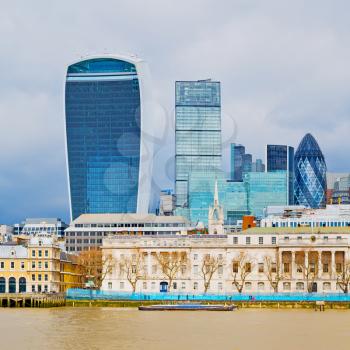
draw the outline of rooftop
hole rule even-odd
[[[350,227],[314,227],[316,228],[308,227],[298,227],[294,228],[290,227],[257,227],[251,228],[243,231],[240,233],[247,234],[303,234],[350,234]]]

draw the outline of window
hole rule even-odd
[[[297,282],[296,285],[296,290],[301,291],[305,290],[304,289],[304,283],[302,282]]]
[[[289,236],[285,236],[284,239],[285,241],[289,241]]]
[[[223,286],[222,282],[219,282],[218,285],[218,290],[221,291],[223,290]]]
[[[21,262],[21,269],[23,270],[25,267],[25,263],[23,262]]]
[[[194,254],[194,260],[198,260],[198,254]]]
[[[316,267],[315,263],[310,263],[310,271],[311,273],[315,273],[316,271]]]
[[[259,237],[259,245],[262,245],[264,241],[263,237]]]
[[[275,263],[271,263],[271,272],[273,273],[277,273],[277,264]]]
[[[343,238],[341,236],[337,236],[336,238],[337,240],[341,240]]]
[[[48,250],[45,250],[45,257],[48,257]]]
[[[302,241],[302,236],[298,236],[297,239],[298,241]]]
[[[328,273],[329,271],[329,264],[328,263],[324,263],[323,266],[323,271],[324,273]]]
[[[284,282],[283,285],[283,290],[288,291],[292,290],[291,289],[291,285],[290,282]]]
[[[15,263],[12,261],[11,260],[10,267],[12,269],[16,268],[15,267]]]
[[[218,274],[221,275],[223,274],[223,267],[224,266],[220,265],[218,267]]]
[[[284,268],[284,272],[286,273],[289,273],[289,263],[285,263],[283,264]]]
[[[234,245],[238,244],[238,237],[234,236],[233,239],[233,244],[236,244]]]
[[[259,291],[263,291],[265,289],[265,285],[264,282],[258,282],[258,289]]]
[[[123,290],[124,288],[124,282],[120,282],[120,289]]]
[[[4,263],[2,260],[0,263],[0,268],[3,269],[4,269]]]
[[[198,290],[198,282],[194,282],[193,287],[194,290]]]
[[[341,273],[342,271],[342,264],[340,263],[336,263],[336,271],[337,273]]]
[[[35,269],[35,261],[32,261],[32,269]]]
[[[42,279],[42,275],[40,274],[38,274],[38,281],[41,281]]]
[[[247,290],[251,290],[252,288],[252,283],[250,282],[245,282],[245,289]]]
[[[324,236],[323,239],[324,241],[328,241],[328,236]]]
[[[44,292],[48,292],[48,286],[46,285],[44,285]]]
[[[331,283],[329,282],[324,282],[323,285],[323,290],[326,291],[330,291],[331,289]]]
[[[193,269],[194,273],[194,274],[198,274],[198,265],[194,265]]]
[[[44,280],[47,281],[48,281],[48,274],[45,274],[44,276]]]
[[[35,257],[36,256],[35,251],[36,250],[32,250],[32,257]]]
[[[42,267],[42,263],[40,260],[38,263],[38,268],[41,269]]]
[[[32,289],[31,287],[33,293],[34,291],[35,293],[35,285],[32,285]]]
[[[152,265],[152,274],[156,274],[157,272],[157,265]]]
[[[137,268],[136,265],[132,265],[131,273],[132,271],[132,273],[136,273],[137,272]]]
[[[186,284],[187,283],[183,282],[181,284],[181,289],[184,290],[186,289]]]
[[[44,265],[45,269],[48,269],[48,262],[46,261],[45,260]]]
[[[181,273],[182,275],[186,274],[186,265],[182,265],[181,268]]]
[[[251,244],[251,237],[246,237],[246,244],[249,245]]]
[[[238,262],[235,262],[235,260],[232,264],[232,272],[234,273],[238,273]]]
[[[258,271],[259,273],[263,273],[264,271],[264,263],[259,263],[258,266]]]
[[[35,281],[35,274],[32,274],[32,281]]]
[[[297,265],[297,273],[302,273],[303,271],[303,269],[301,265]]]
[[[155,290],[156,286],[156,284],[157,283],[153,282],[151,284],[151,289],[154,290]]]
[[[147,282],[143,282],[143,290],[147,290]]]
[[[251,263],[247,262],[245,265],[245,268],[246,272],[250,273],[251,271]]]
[[[41,257],[42,257],[42,251],[40,249],[38,252],[38,256]]]
[[[276,237],[272,237],[271,239],[271,243],[272,245],[276,245]]]
[[[176,290],[177,288],[177,282],[173,282],[173,289]]]

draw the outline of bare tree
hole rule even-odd
[[[307,286],[307,290],[310,294],[313,290],[314,283],[318,276],[319,255],[318,252],[311,250],[303,250],[296,253],[296,263],[298,271],[302,272],[304,280],[306,281]]]
[[[188,258],[187,253],[183,251],[182,252],[175,251],[171,252],[160,252],[155,254],[154,256],[161,268],[162,272],[166,277],[168,281],[168,291],[171,291],[174,279],[176,279],[179,270],[188,264]]]
[[[265,266],[266,264],[265,274],[269,282],[275,293],[278,293],[279,283],[284,277],[284,276],[282,272],[281,263],[278,252],[277,252],[274,261],[271,256],[265,256],[264,258]]]
[[[110,273],[115,265],[115,260],[111,254],[103,254],[101,248],[94,248],[89,250],[83,251],[79,254],[78,258],[78,262],[83,268],[84,273],[86,281],[92,283],[95,288],[101,288],[102,283],[106,276],[106,275]]]
[[[208,293],[207,292],[210,286],[211,281],[214,274],[219,268],[221,266],[223,266],[224,262],[222,256],[211,256],[210,254],[206,254],[203,258],[202,262],[200,275],[202,276],[204,283],[204,293]]]
[[[338,272],[337,275],[337,284],[342,291],[346,294],[349,292],[350,274],[350,262],[348,261],[347,261],[343,263],[342,266],[341,272]]]
[[[252,260],[248,255],[248,254],[244,252],[240,252],[240,253],[236,259],[235,257],[232,261],[233,284],[236,288],[239,293],[243,293],[242,292],[246,279],[251,272],[254,267],[253,261]]]
[[[146,269],[144,265],[144,261],[145,253],[139,249],[134,249],[130,255],[123,256],[120,261],[120,270],[121,274],[125,274],[127,279],[131,286],[134,293],[136,290],[138,280],[146,279],[147,273]]]

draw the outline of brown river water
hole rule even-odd
[[[309,310],[259,310],[245,309],[229,312],[207,312],[203,311],[191,312],[174,311],[170,312],[142,312],[135,309],[100,308],[65,308],[43,309],[12,309],[0,308],[0,349],[37,350],[45,349],[60,350],[100,349],[181,350],[187,349],[264,350],[309,350],[350,349],[350,311],[333,311],[317,312]]]

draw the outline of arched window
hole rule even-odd
[[[6,291],[6,279],[4,277],[0,277],[0,293],[5,293]]]
[[[324,282],[323,285],[323,291],[330,291],[331,289],[331,283],[329,282]]]
[[[245,282],[245,289],[247,290],[251,290],[252,288],[252,283],[250,282]]]
[[[299,291],[303,291],[304,289],[304,283],[302,282],[297,282],[296,285],[296,290]]]
[[[14,277],[10,277],[9,280],[9,293],[16,293],[16,279]]]
[[[263,291],[265,289],[265,285],[264,282],[259,282],[258,285],[258,289],[259,291]]]
[[[283,285],[283,290],[286,291],[290,291],[291,289],[291,283],[289,282],[284,282]]]
[[[26,278],[22,277],[19,280],[19,293],[25,293],[26,291]]]

